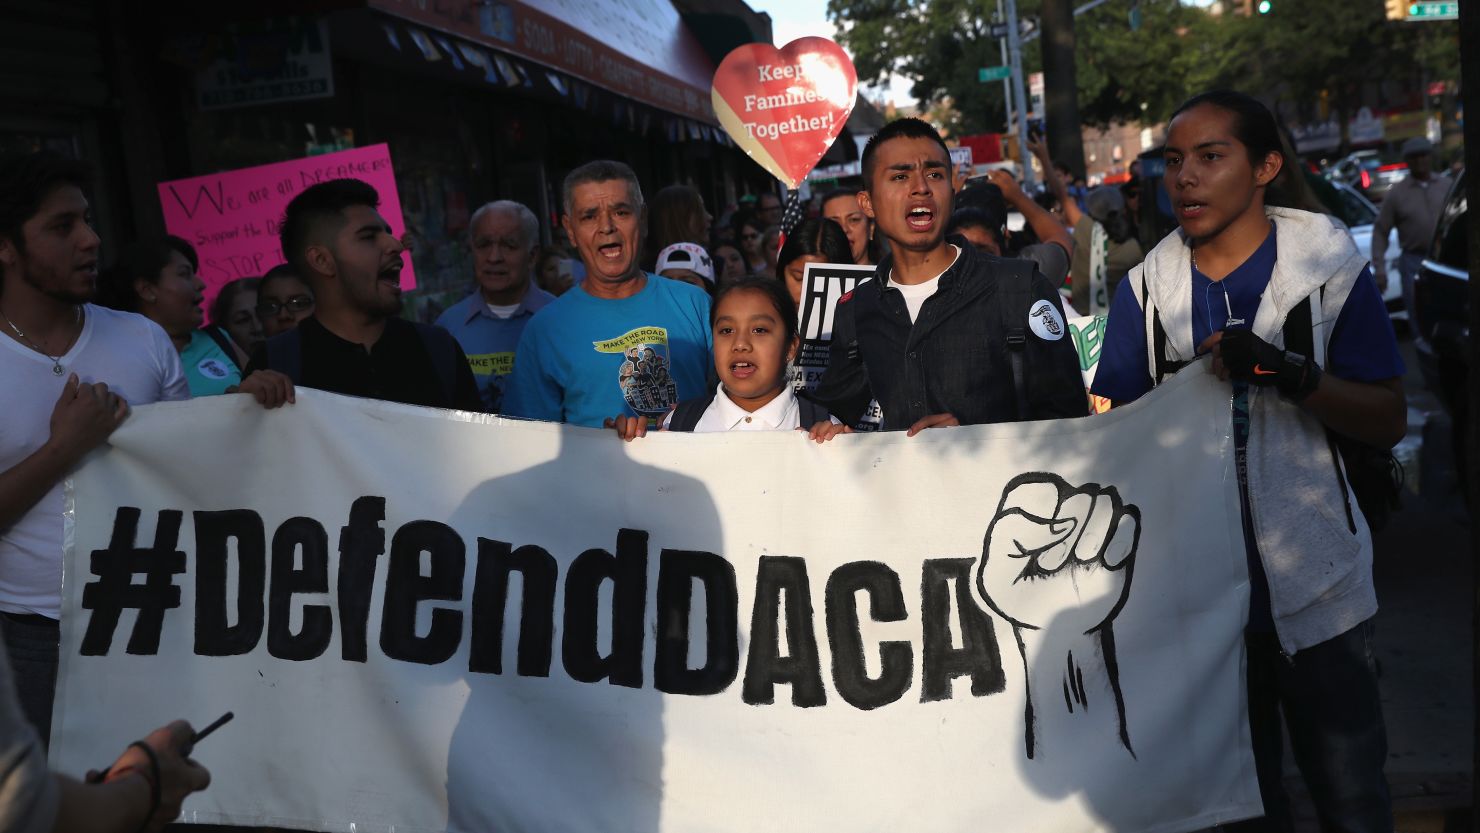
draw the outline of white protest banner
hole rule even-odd
[[[853,290],[857,284],[872,277],[876,267],[869,265],[826,263],[809,263],[804,266],[803,289],[799,319],[801,339],[794,368],[793,388],[798,391],[812,391],[816,389],[828,364],[832,338],[833,318],[839,298]],[[877,401],[872,401],[854,430],[876,431],[882,423],[882,411]]]
[[[266,412],[242,395],[141,407],[68,484],[71,508],[52,765],[76,775],[105,761],[146,728],[182,715],[201,725],[230,708],[237,717],[195,751],[215,775],[210,789],[186,802],[186,821],[346,831],[678,831],[833,830],[1188,831],[1259,812],[1240,668],[1248,586],[1232,475],[1227,392],[1199,364],[1132,405],[1089,419],[843,436],[819,446],[800,433],[658,434],[627,444],[607,432],[445,412],[301,391],[296,405]]]

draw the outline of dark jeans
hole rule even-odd
[[[59,622],[41,616],[12,614],[0,612],[0,628],[3,632],[5,646],[13,671],[18,695],[25,715],[36,729],[44,746],[49,745],[52,713],[59,659]]]
[[[1292,833],[1294,827],[1289,801],[1283,785],[1281,711],[1295,758],[1316,809],[1324,833],[1393,833],[1393,821],[1389,790],[1383,773],[1387,746],[1370,638],[1371,621],[1329,640],[1285,657],[1273,633],[1246,633],[1250,727],[1258,779],[1266,817],[1223,827],[1231,833]]]

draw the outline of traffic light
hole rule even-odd
[[[1393,21],[1402,21],[1407,20],[1409,4],[1408,0],[1385,0],[1386,18]]]
[[[1257,6],[1258,13],[1261,15],[1269,14],[1272,9],[1272,4],[1271,0],[1260,0]]]

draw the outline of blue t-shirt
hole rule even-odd
[[[513,367],[516,349],[524,329],[535,313],[553,301],[555,296],[531,284],[512,315],[503,319],[491,311],[481,293],[477,291],[446,310],[436,319],[436,325],[448,330],[460,345],[468,360],[485,407],[489,413],[498,413],[502,403],[502,387]]]
[[[625,299],[596,299],[578,285],[553,301],[530,320],[516,349],[514,371],[505,384],[504,413],[514,416],[601,428],[604,419],[622,414],[641,415],[656,420],[681,400],[697,397],[707,392],[712,342],[709,321],[710,296],[697,287],[647,274],[644,289]]]
[[[1369,269],[1363,268],[1339,314],[1328,343],[1325,371],[1348,381],[1373,382],[1400,377],[1405,373],[1388,313]],[[1212,333],[1231,328],[1250,329],[1263,293],[1270,280],[1278,252],[1273,223],[1261,247],[1220,281],[1213,281],[1193,267],[1191,276],[1193,345],[1201,345]],[[1135,400],[1152,389],[1151,369],[1148,365],[1145,316],[1136,293],[1120,290],[1113,298],[1092,391],[1120,405]],[[1256,546],[1248,505],[1245,458],[1249,431],[1247,384],[1233,383],[1232,421],[1245,543],[1251,579],[1249,629],[1259,631],[1273,631],[1266,575]]]
[[[1325,371],[1347,381],[1372,382],[1403,376],[1404,368],[1386,309],[1369,268],[1362,271],[1337,319],[1328,344]],[[1245,262],[1219,281],[1213,281],[1193,268],[1191,277],[1193,345],[1199,345],[1214,332],[1233,326],[1246,329],[1252,325],[1263,292],[1271,277],[1277,254],[1274,225],[1263,243]],[[1116,292],[1111,306],[1092,392],[1120,404],[1133,401],[1152,389],[1151,372],[1147,360],[1145,316],[1135,292]]]

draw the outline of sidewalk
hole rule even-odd
[[[1387,774],[1394,796],[1397,833],[1456,833],[1470,830],[1471,783],[1475,722],[1472,671],[1473,568],[1469,540],[1471,520],[1457,491],[1448,417],[1432,395],[1423,389],[1416,373],[1409,373],[1410,435],[1397,454],[1410,450],[1403,507],[1375,539],[1375,574],[1380,610],[1376,619],[1375,640],[1389,748]],[[1305,804],[1300,830],[1318,831],[1314,817]],[[1402,343],[1408,367],[1416,368],[1409,343]],[[1292,776],[1291,793],[1303,795],[1303,786]],[[1295,773],[1293,761],[1287,761],[1286,772]]]

